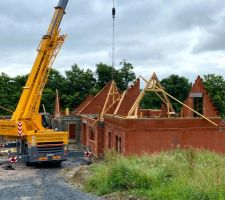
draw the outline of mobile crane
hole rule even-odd
[[[47,119],[47,115],[40,114],[39,111],[41,101],[42,93],[48,78],[51,67],[65,39],[66,35],[60,35],[60,31],[59,27],[69,0],[59,0],[58,4],[55,8],[55,11],[52,19],[47,31],[47,34],[43,36],[37,50],[38,53],[22,93],[17,106],[10,120],[0,120],[0,135],[8,138],[17,140],[17,153],[22,160],[28,163],[45,162],[55,162],[59,163],[62,161],[67,159],[68,151],[68,133],[60,131],[53,130],[46,126]]]

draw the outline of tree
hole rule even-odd
[[[222,76],[214,74],[207,74],[209,75],[204,75],[203,82],[206,89],[211,97],[211,98],[213,102],[217,108],[220,114],[224,119],[225,117],[225,81]]]
[[[24,75],[19,75],[13,78],[12,79],[11,85],[12,85],[14,93],[13,91],[12,95],[11,93],[12,97],[11,101],[14,106],[13,105],[13,110],[15,109],[18,103],[23,90],[24,85],[25,86],[27,78],[28,78],[28,74]]]
[[[96,71],[95,73],[97,77],[97,88],[100,90],[101,89],[107,84],[111,81],[112,81],[113,78],[117,76],[116,71],[114,68],[106,64],[100,63],[96,65]]]
[[[96,68],[97,84],[97,88],[100,89],[102,88],[108,83],[114,79],[119,90],[122,91],[126,90],[131,82],[133,82],[136,78],[135,74],[133,71],[133,67],[131,63],[126,62],[126,60],[124,60],[119,64],[122,66],[121,69],[115,69],[108,65],[101,63],[100,63],[96,65],[97,69]]]
[[[66,80],[65,93],[62,97],[62,100],[65,104],[65,106],[71,108],[69,109],[74,109],[74,107],[78,106],[92,91],[95,86],[96,82],[96,80],[92,71],[88,69],[85,72],[84,70],[79,68],[76,64],[71,67],[72,69],[68,71],[64,72],[66,73]]]
[[[14,81],[12,77],[11,79],[7,74],[3,73],[0,76],[0,106],[4,107],[5,108],[13,111],[15,109],[16,105],[18,99],[14,97],[18,95],[18,87],[15,83],[15,79]],[[1,109],[0,112],[1,115],[11,115],[12,113],[7,111],[3,109]]]
[[[48,79],[47,83],[45,87],[46,88],[51,88],[54,92],[57,89],[64,92],[63,90],[64,90],[66,83],[66,79],[60,72],[55,69],[51,69]]]
[[[154,92],[147,92],[142,99],[140,104],[142,109],[160,109],[163,102],[162,101]]]
[[[162,79],[161,83],[164,88],[165,88],[166,92],[167,92],[174,97],[183,102],[187,97],[192,85],[187,78],[186,78],[182,76],[181,77],[178,75],[170,75],[169,77]],[[182,105],[175,101],[176,100],[171,100],[172,105],[174,108],[176,112],[180,112]]]
[[[44,105],[47,112],[52,113],[54,112],[55,97],[56,93],[56,89],[58,89],[60,93],[65,93],[64,88],[66,87],[67,83],[66,84],[66,79],[60,72],[55,69],[51,69],[48,79],[48,81],[44,89],[42,96],[41,105],[43,104]],[[42,110],[42,107],[40,107],[40,110]]]
[[[181,77],[177,75],[170,75],[170,76],[161,80],[161,83],[167,93],[168,93],[174,97],[181,101],[183,101],[187,98],[189,91],[191,87],[191,83],[189,83],[188,79],[184,77]],[[151,92],[152,93],[147,93],[144,97],[141,103],[141,107],[144,108],[160,108],[162,103],[162,102],[158,96]],[[180,112],[182,105],[177,102],[174,100],[170,99],[173,107],[176,112]]]
[[[122,68],[118,70],[119,78],[119,80],[117,80],[118,88],[122,91],[126,90],[130,84],[131,83],[136,79],[136,76],[134,72],[133,71],[133,66],[132,64],[128,62],[125,59],[121,61],[120,64],[122,67]]]
[[[42,105],[44,105],[45,109],[45,111],[49,113],[53,113],[54,112],[55,96],[55,90],[54,90],[51,88],[45,88],[42,95],[42,98],[40,106],[40,112],[44,112]]]

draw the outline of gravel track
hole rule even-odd
[[[76,165],[80,164],[69,161],[62,165],[62,167],[45,166],[33,167],[27,167],[22,164],[15,166],[16,170],[6,170],[0,169],[0,200],[98,200],[102,199],[85,193],[71,186],[59,175],[65,167],[72,165],[76,166]]]

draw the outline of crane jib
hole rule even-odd
[[[29,90],[23,90],[23,92],[20,99],[16,109],[11,119],[11,120],[16,121],[22,119],[30,119],[34,117],[38,113],[41,99],[41,95],[43,88],[38,86],[44,86],[47,80],[48,74],[48,70],[45,70],[51,67],[59,50],[62,45],[64,41],[65,35],[59,35],[59,27],[61,23],[67,5],[69,0],[59,0],[57,7],[55,7],[55,11],[49,26],[48,29],[47,34],[43,36],[40,45],[38,49],[38,53],[34,63],[30,74],[27,80],[25,87],[29,87]],[[44,53],[47,49],[47,54]],[[46,78],[43,78],[43,73]]]
[[[67,5],[69,0],[59,0],[59,2],[56,8],[61,8],[65,11]]]
[[[64,13],[65,15],[65,10],[69,0],[59,0],[59,2],[57,6],[55,8],[56,10],[54,15],[52,19],[52,21],[47,32],[46,36],[50,36],[51,37],[53,36],[55,31],[57,31],[61,22],[63,15]]]

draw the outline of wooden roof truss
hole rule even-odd
[[[138,116],[138,112],[140,105],[140,103],[147,91],[148,92],[154,92],[162,101],[165,105],[167,109],[167,113],[168,117],[175,114],[174,110],[170,101],[166,93],[165,94],[163,88],[158,79],[155,73],[154,72],[152,76],[148,81],[141,76],[140,77],[146,82],[146,86],[145,87],[140,94],[133,105],[128,113],[128,118],[137,118]]]

